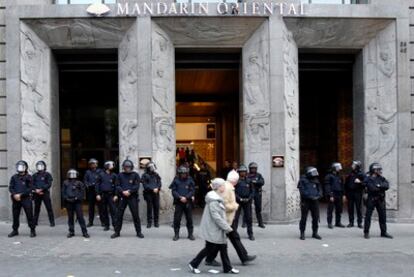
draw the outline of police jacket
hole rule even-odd
[[[365,180],[364,184],[366,187],[368,193],[368,197],[375,198],[384,199],[385,197],[385,193],[389,188],[389,182],[382,176],[367,176]]]
[[[343,183],[340,176],[336,174],[330,173],[327,175],[326,175],[324,184],[325,186],[325,192],[327,196],[331,197],[335,196],[339,196],[343,194],[344,186],[343,188]]]
[[[105,171],[100,171],[98,182],[96,188],[96,193],[99,194],[106,193],[110,193],[114,194],[116,192],[116,188],[117,176],[115,173],[111,172],[109,174]]]
[[[143,174],[141,179],[144,188],[144,192],[151,192],[155,189],[161,189],[161,178],[158,173],[154,172],[147,172]]]
[[[128,191],[132,194],[137,194],[139,189],[140,183],[141,182],[139,174],[135,172],[128,172],[130,173],[124,172],[122,172],[118,174],[117,179],[117,185],[116,189],[118,193],[122,193],[124,191]]]
[[[46,171],[43,171],[33,174],[33,189],[41,189],[44,191],[42,192],[47,192],[50,188],[52,184],[53,179],[50,173]]]
[[[358,192],[362,192],[364,188],[364,184],[363,183],[365,178],[365,174],[361,171],[353,171],[346,177],[345,186],[345,191],[348,192],[354,191]],[[355,180],[358,179],[360,180],[360,183],[356,183]]]
[[[33,182],[32,177],[29,173],[23,174],[25,175],[16,174],[11,177],[9,187],[9,191],[12,195],[16,194],[20,194],[23,196],[28,196],[31,194],[33,187]]]
[[[171,191],[172,189],[172,194],[176,203],[181,197],[185,197],[188,201],[189,200],[194,196],[195,190],[195,185],[193,179],[189,177],[182,179],[176,176],[170,186]]]
[[[67,179],[63,182],[62,189],[62,198],[66,201],[71,202],[78,201],[82,201],[84,197],[85,185],[80,181],[76,179]]]
[[[262,190],[262,188],[265,183],[264,179],[260,173],[257,173],[253,174],[249,174],[247,177],[248,181],[251,185],[255,192],[261,192]]]
[[[101,171],[100,169],[92,170],[88,169],[85,174],[84,177],[84,183],[86,187],[96,187],[97,183],[98,184]]]
[[[248,177],[243,178],[241,176],[236,186],[235,187],[236,200],[240,203],[241,199],[247,200],[251,200],[253,198],[254,192],[252,185],[250,184],[248,179],[246,178]]]
[[[302,176],[299,182],[297,187],[298,187],[300,194],[302,200],[317,200],[321,198],[322,196],[321,184],[317,178],[313,178],[311,179],[305,176]]]

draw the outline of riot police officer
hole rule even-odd
[[[9,191],[11,195],[12,205],[13,220],[12,231],[7,237],[13,237],[18,235],[18,230],[20,223],[20,214],[22,207],[26,215],[28,225],[31,231],[30,233],[30,237],[34,237],[36,236],[34,220],[33,219],[33,210],[31,196],[32,191],[33,187],[33,183],[32,176],[28,172],[28,165],[26,161],[21,160],[16,163],[16,169],[17,173],[11,177],[9,187]]]
[[[327,215],[328,228],[333,229],[332,221],[333,215],[333,211],[335,208],[335,226],[343,228],[345,227],[341,222],[341,216],[343,208],[344,192],[344,186],[341,178],[340,173],[342,169],[342,165],[338,162],[334,162],[331,166],[330,172],[325,176],[325,183],[324,181],[325,188],[325,192],[329,198],[329,202],[328,206]]]
[[[252,161],[249,165],[249,173],[247,177],[249,182],[253,189],[254,193],[254,199],[253,197],[254,202],[256,217],[258,222],[258,226],[261,228],[265,228],[265,226],[263,222],[262,213],[262,188],[265,184],[264,179],[261,174],[257,172],[258,167],[257,163],[253,162]]]
[[[100,213],[101,220],[104,225],[104,231],[108,231],[110,224],[109,213],[110,215],[113,227],[115,228],[116,206],[117,199],[116,196],[116,187],[117,175],[113,171],[116,164],[112,161],[106,161],[104,165],[104,171],[100,171],[98,181],[96,188],[96,199],[98,202]]]
[[[86,187],[87,192],[88,210],[89,217],[88,220],[89,221],[87,227],[89,227],[93,226],[95,213],[96,197],[96,185],[98,184],[99,180],[99,175],[101,171],[101,170],[97,168],[98,166],[98,162],[96,159],[92,158],[88,161],[88,164],[89,168],[86,172],[84,176],[84,183]]]
[[[149,162],[146,166],[145,172],[142,176],[142,181],[144,189],[143,194],[145,200],[147,204],[147,228],[151,228],[153,219],[154,221],[154,227],[159,228],[159,218],[160,198],[161,182],[161,178],[156,171],[156,166],[154,162]]]
[[[122,165],[123,171],[117,175],[117,192],[119,196],[119,202],[117,214],[116,219],[115,232],[111,236],[111,238],[116,238],[120,236],[120,232],[122,228],[123,218],[126,207],[128,206],[133,218],[137,238],[145,238],[141,231],[141,224],[139,215],[138,198],[138,194],[140,183],[140,177],[137,172],[133,171],[134,167],[133,162],[129,160],[125,160]]]
[[[357,218],[357,223],[359,228],[362,228],[362,197],[364,188],[363,184],[365,177],[364,173],[362,171],[362,165],[361,161],[353,161],[351,166],[352,170],[350,174],[347,177],[345,183],[345,192],[348,202],[348,207],[349,223],[347,227],[354,227],[354,209],[356,210]]]
[[[85,185],[80,181],[78,179],[79,173],[74,169],[70,169],[67,173],[67,179],[63,182],[62,189],[62,197],[64,201],[64,204],[67,210],[68,218],[68,222],[69,232],[67,236],[69,239],[75,235],[74,226],[74,217],[75,213],[83,234],[83,237],[89,238],[86,226],[82,208],[82,203],[84,196],[85,189]]]
[[[364,236],[367,240],[370,238],[369,233],[371,222],[371,217],[374,209],[376,209],[378,213],[379,224],[381,232],[381,237],[388,238],[392,239],[393,237],[387,232],[386,217],[386,202],[385,200],[386,192],[389,188],[389,183],[386,178],[382,177],[382,166],[378,163],[372,163],[369,168],[369,175],[365,179],[364,184],[366,188],[368,194],[368,198],[366,204],[366,213],[364,225]]]
[[[240,177],[238,182],[235,188],[236,199],[239,204],[238,210],[237,210],[233,224],[237,230],[239,218],[242,210],[243,210],[247,228],[247,233],[250,240],[255,240],[253,235],[252,220],[252,200],[254,196],[254,190],[247,177],[247,167],[241,164],[237,171]]]
[[[189,169],[184,166],[180,166],[177,171],[178,175],[173,181],[170,186],[174,200],[175,209],[174,214],[174,221],[173,225],[174,229],[174,235],[173,240],[176,241],[179,239],[180,224],[183,213],[185,214],[188,233],[188,238],[191,240],[195,240],[193,233],[192,206],[195,190],[195,185],[193,179],[189,175]]]
[[[48,215],[50,226],[53,227],[55,226],[54,216],[52,206],[49,189],[51,188],[52,183],[53,179],[51,174],[48,171],[47,173],[46,164],[44,161],[38,161],[36,164],[36,168],[37,172],[33,176],[33,187],[34,193],[33,195],[35,207],[34,212],[34,224],[38,226],[38,220],[41,208],[42,201],[44,202]]]
[[[301,177],[298,186],[301,198],[301,219],[299,224],[300,234],[300,239],[305,241],[305,233],[307,217],[309,211],[311,212],[312,220],[312,230],[313,232],[312,237],[316,239],[322,239],[318,233],[319,211],[319,200],[322,196],[322,191],[320,183],[318,178],[319,174],[315,167],[310,166],[305,169],[305,175]]]

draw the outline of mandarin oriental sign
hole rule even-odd
[[[155,2],[132,3],[126,2],[115,5],[116,9],[116,14],[119,16],[143,16],[147,15],[160,16],[164,15],[168,16],[195,15],[210,15],[216,13],[220,15],[249,16],[266,16],[275,14],[296,16],[305,15],[304,7],[303,4],[295,4],[287,2],[280,2],[276,3],[270,2],[229,3],[225,2],[211,3],[177,3]],[[97,10],[102,11],[106,10],[103,6],[109,7],[104,4],[94,4],[102,7],[94,6]],[[88,12],[97,16],[103,15],[105,13],[94,13]]]

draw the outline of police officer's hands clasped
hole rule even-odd
[[[21,194],[14,194],[13,197],[16,201],[21,201]]]
[[[101,201],[101,199],[102,199],[100,195],[97,195],[96,198],[97,201]]]

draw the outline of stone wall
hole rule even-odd
[[[9,200],[7,192],[8,181],[7,180],[7,156],[6,158],[7,151],[6,138],[7,134],[6,115],[6,50],[5,52],[6,46],[6,30],[5,19],[6,5],[5,0],[0,0],[0,202],[4,203],[8,203]],[[4,205],[0,205],[0,217],[4,217],[8,215],[9,209]]]
[[[414,186],[414,0],[410,0],[409,7],[409,21],[410,37],[408,45],[405,45],[405,51],[408,51],[410,55],[409,57],[410,65],[410,78],[411,86],[410,90],[411,102],[411,185]]]

